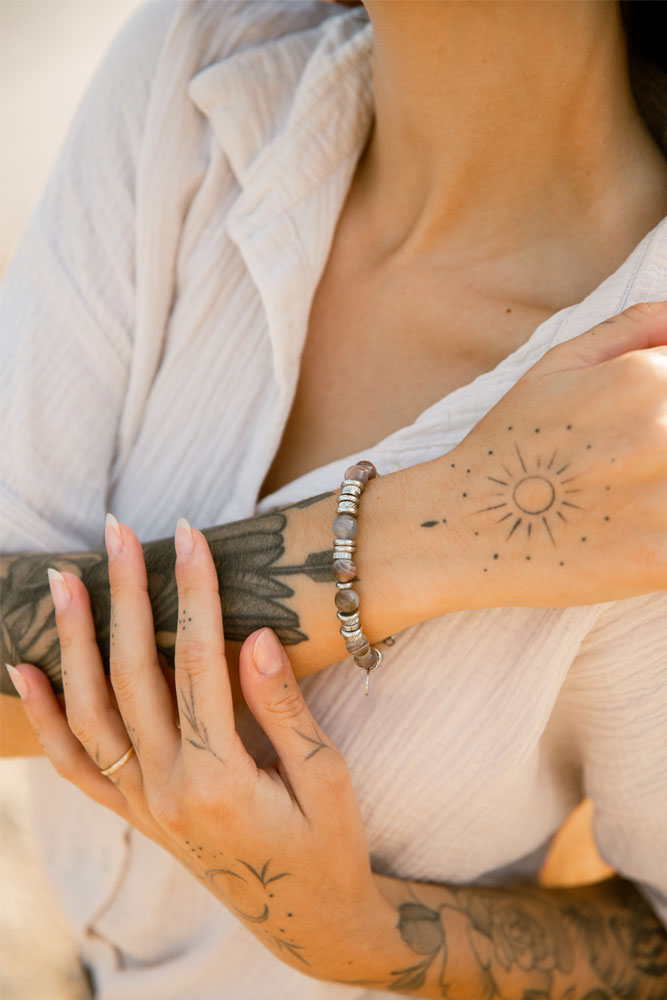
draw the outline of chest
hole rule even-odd
[[[260,493],[260,499],[314,468],[354,453],[361,456],[365,450],[413,421],[435,402],[492,368],[527,339],[548,313],[477,289],[473,280],[464,288],[437,268],[406,272],[398,269],[366,270],[332,254],[313,298],[297,387],[282,438]]]

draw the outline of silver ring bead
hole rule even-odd
[[[363,489],[360,483],[356,482],[353,480],[345,480],[342,485],[340,497],[347,496],[352,496],[358,498],[360,498]]]
[[[338,538],[334,543],[334,552],[356,552],[357,548],[357,542],[344,542],[342,538]]]
[[[346,636],[346,647],[350,653],[358,654],[364,646],[369,645],[369,641],[367,637],[360,628],[355,634]]]
[[[336,509],[336,514],[349,514],[355,517],[358,515],[359,506],[355,500],[351,499],[347,500],[342,500],[338,502]]]

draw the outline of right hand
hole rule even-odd
[[[461,488],[459,532],[473,567],[479,563],[480,606],[566,606],[610,601],[667,588],[667,302],[640,303],[581,335],[550,349],[473,429],[455,450],[439,460],[449,475],[456,475]]]

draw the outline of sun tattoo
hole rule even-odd
[[[540,456],[533,460],[514,443],[515,457],[508,464],[500,463],[501,469],[497,475],[487,475],[487,480],[499,488],[490,495],[491,502],[474,513],[481,514],[492,512],[497,514],[496,524],[505,524],[508,530],[506,540],[524,533],[529,539],[536,531],[547,535],[552,544],[556,544],[554,534],[559,524],[568,523],[568,516],[572,511],[586,509],[581,500],[582,487],[577,482],[584,473],[573,470],[571,462],[563,459],[559,460],[557,450],[553,451],[547,463],[543,464]]]

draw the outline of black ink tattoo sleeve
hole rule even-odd
[[[411,993],[450,1000],[515,1000],[667,1000],[667,931],[634,886],[619,877],[598,884],[570,889],[547,889],[539,887],[491,888],[472,886],[427,887],[414,884],[408,886],[409,899],[397,906],[396,933],[403,950],[414,957],[412,961],[396,963],[383,980],[365,980],[362,984],[399,993]]]
[[[217,570],[224,614],[225,638],[231,641],[242,641],[255,629],[269,625],[285,645],[297,644],[309,639],[302,627],[298,609],[292,600],[296,591],[287,581],[302,575],[317,583],[330,581],[330,550],[312,552],[298,564],[285,564],[285,536],[292,507],[286,507],[257,517],[205,530]],[[53,607],[48,587],[47,570],[50,566],[80,576],[90,594],[97,637],[104,661],[108,666],[110,631],[110,603],[106,552],[100,551],[69,554],[24,554],[5,556],[0,560],[0,582],[2,586],[2,628],[0,637],[3,661],[13,664],[24,661],[34,663],[45,669],[56,690],[62,690],[60,675],[60,654]],[[144,551],[158,650],[173,664],[178,609],[173,539],[165,539],[145,544]],[[324,494],[293,505],[300,509],[326,500],[331,494]],[[3,670],[1,692],[16,694]]]

